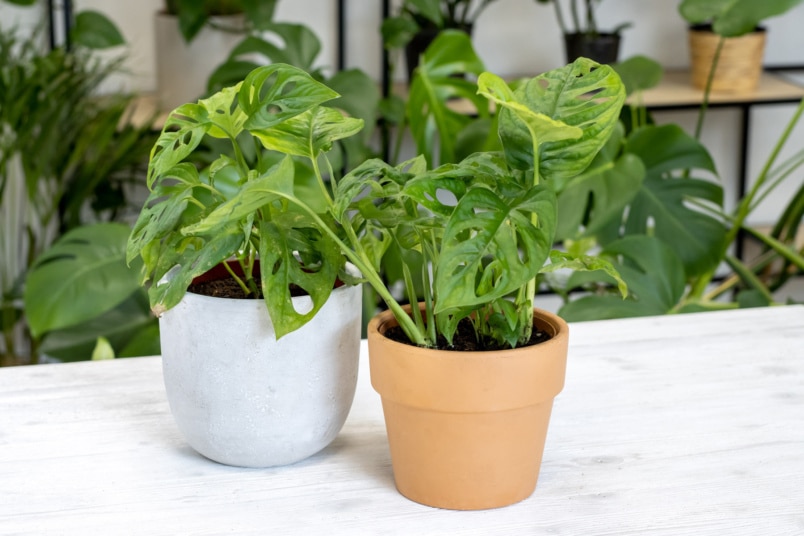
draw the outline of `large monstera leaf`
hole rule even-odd
[[[683,266],[673,251],[660,240],[655,237],[643,236],[629,236],[612,243],[605,248],[602,255],[618,259],[615,268],[627,285],[629,296],[626,300],[616,294],[590,295],[571,302],[560,309],[559,314],[568,321],[577,321],[658,315],[666,314],[677,306],[683,295],[685,286],[685,278]],[[611,276],[602,271],[596,272],[577,272],[570,277],[568,287],[594,282],[614,286],[616,282]]]
[[[515,167],[526,170],[538,162],[540,175],[549,180],[560,180],[575,176],[584,171],[609,138],[618,121],[620,110],[625,99],[625,89],[617,73],[610,66],[602,66],[585,58],[580,58],[572,64],[549,72],[530,80],[514,92],[515,99],[534,113],[558,123],[579,129],[581,136],[556,139],[533,140],[527,125],[515,111],[505,107],[500,113],[500,130],[503,143],[508,159]],[[533,148],[537,143],[539,147],[538,159],[533,159]]]
[[[556,240],[575,239],[585,236],[595,236],[613,220],[620,220],[624,210],[638,193],[645,177],[645,166],[636,155],[621,152],[625,136],[622,126],[620,125],[586,171],[566,182],[558,181],[552,183],[552,187],[558,192],[558,209],[559,217]]]
[[[712,181],[679,176],[682,170],[702,170],[715,173],[714,163],[705,148],[675,125],[646,126],[633,133],[626,144],[625,151],[640,158],[645,166],[646,178],[630,206],[625,224],[625,234],[654,234],[674,250],[681,260],[688,275],[693,276],[703,273],[715,267],[721,260],[726,231],[722,221],[706,212],[691,206],[690,202],[703,203],[722,211],[723,191],[720,185]]]

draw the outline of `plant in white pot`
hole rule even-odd
[[[360,287],[342,284],[355,282],[335,241],[321,228],[336,229],[327,212],[332,202],[323,176],[332,170],[319,171],[332,142],[360,131],[363,122],[321,105],[339,95],[296,68],[277,63],[254,71],[242,82],[195,104],[180,105],[169,117],[151,153],[148,174],[150,193],[131,234],[127,249],[127,259],[143,258],[142,283],[150,282],[149,294],[152,309],[160,318],[164,376],[171,409],[180,430],[193,448],[213,460],[239,466],[270,466],[296,462],[322,449],[337,435],[348,413],[355,389],[360,333]],[[186,290],[225,276],[235,282],[232,294],[259,300],[204,296]],[[201,173],[188,159],[211,145],[200,145],[210,139],[218,157]],[[307,202],[310,213],[296,209],[281,198],[296,192]],[[296,177],[294,159],[309,162],[315,177]],[[277,195],[264,194],[275,188]]]

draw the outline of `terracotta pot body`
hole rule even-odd
[[[397,322],[389,312],[381,313],[369,323],[368,334],[371,379],[374,389],[381,395],[396,486],[400,493],[416,502],[436,507],[463,510],[487,509],[513,504],[530,496],[536,486],[554,397],[563,389],[569,331],[566,322],[553,314],[536,310],[535,325],[553,335],[549,341],[530,347],[494,352],[456,352],[425,349],[393,341],[382,334]]]
[[[621,38],[619,34],[607,33],[601,33],[593,35],[582,33],[564,34],[565,48],[567,63],[571,63],[580,57],[585,57],[602,64],[610,64],[618,61]]]
[[[180,431],[190,445],[201,454],[215,461],[233,466],[262,467],[290,464],[308,457],[326,447],[338,434],[349,412],[355,391],[358,368],[360,336],[361,288],[343,286],[334,290],[327,303],[307,325],[277,340],[264,301],[217,298],[188,293],[180,303],[160,316],[160,327],[164,380],[171,411]],[[310,297],[293,298],[297,311],[311,308]]]
[[[766,32],[760,28],[758,31],[738,37],[725,39],[712,83],[712,92],[750,92],[756,90],[761,76],[766,38]],[[691,57],[691,73],[693,86],[699,89],[705,89],[720,38],[721,37],[705,27],[693,27],[688,31]]]

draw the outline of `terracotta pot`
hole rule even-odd
[[[759,27],[757,31],[738,37],[725,39],[712,82],[712,92],[751,92],[757,89],[761,77],[766,37],[766,31]],[[705,89],[719,42],[722,37],[712,32],[709,26],[695,26],[689,29],[689,42],[691,58],[691,73],[693,86],[699,89]]]
[[[552,335],[549,341],[531,347],[489,352],[456,352],[420,348],[390,340],[382,334],[397,323],[389,311],[374,317],[367,328],[372,386],[381,395],[396,486],[400,493],[416,502],[436,507],[464,510],[495,508],[515,503],[531,495],[536,485],[554,397],[562,390],[564,383],[569,329],[562,319],[548,312],[536,310],[534,324]]]

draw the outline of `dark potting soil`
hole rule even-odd
[[[189,292],[202,295],[215,297],[237,299],[261,299],[263,296],[261,291],[256,295],[252,294],[246,295],[243,290],[234,279],[230,278],[209,281],[197,283],[193,283],[188,289]],[[307,294],[299,286],[291,285],[291,295],[295,297]]]
[[[488,340],[478,341],[471,323],[468,319],[464,319],[459,323],[458,328],[453,338],[453,345],[449,346],[446,340],[440,335],[438,339],[438,349],[442,350],[461,351],[492,351],[510,349],[510,346],[497,344],[495,340]],[[397,342],[405,344],[414,345],[399,326],[394,326],[385,331],[385,336]],[[545,342],[551,338],[547,332],[533,328],[531,338],[526,344],[522,344],[517,347],[533,346],[540,343]]]

